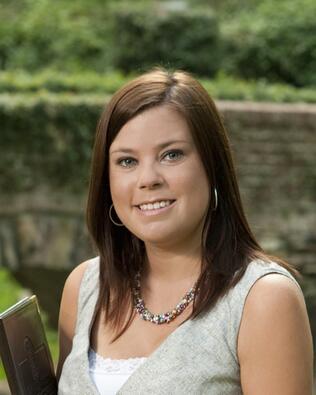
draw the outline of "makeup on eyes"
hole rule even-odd
[[[165,161],[169,163],[174,163],[180,161],[185,155],[184,151],[181,149],[170,149],[162,154],[160,157],[160,160]],[[123,167],[129,168],[133,167],[133,165],[137,163],[137,159],[134,158],[130,156],[122,156],[124,157],[120,157],[115,160],[115,164],[120,166]],[[168,157],[169,154],[169,159]]]

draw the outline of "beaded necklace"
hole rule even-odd
[[[145,307],[145,303],[141,296],[141,292],[140,290],[141,286],[140,281],[140,272],[135,275],[135,285],[132,289],[134,303],[134,307],[137,312],[143,320],[151,322],[158,325],[171,322],[186,309],[186,308],[194,298],[197,292],[196,288],[196,284],[187,292],[175,308],[165,313],[157,314],[152,313]]]

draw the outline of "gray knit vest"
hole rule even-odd
[[[253,261],[249,265],[243,277],[208,313],[197,319],[187,321],[168,336],[163,342],[129,378],[118,393],[122,395],[133,394],[147,394],[160,395],[179,394],[237,395],[242,394],[240,379],[240,371],[237,353],[237,337],[246,298],[251,288],[258,279],[270,273],[280,273],[290,278],[300,287],[298,283],[288,271],[276,263],[266,263],[259,261]],[[99,288],[99,259],[95,258],[91,261],[84,274],[80,288],[76,329],[72,349],[63,366],[58,393],[60,395],[98,395],[97,390],[89,375],[88,351],[90,334]]]

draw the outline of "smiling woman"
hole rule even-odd
[[[303,295],[296,279],[297,271],[285,262],[267,255],[258,244],[249,227],[243,210],[227,135],[214,103],[202,86],[190,74],[156,69],[128,83],[114,95],[101,116],[96,135],[92,165],[87,212],[88,228],[98,250],[98,256],[79,265],[66,280],[60,311],[60,355],[58,370],[60,394],[210,394],[217,395],[312,394],[312,346],[311,333]]]

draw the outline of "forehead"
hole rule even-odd
[[[158,145],[167,140],[181,140],[189,142],[192,142],[192,138],[190,129],[186,121],[182,115],[174,109],[166,105],[164,106],[159,106],[146,110],[127,122],[121,129],[111,145],[110,150],[111,151],[118,149],[122,146],[130,148],[149,145]]]

